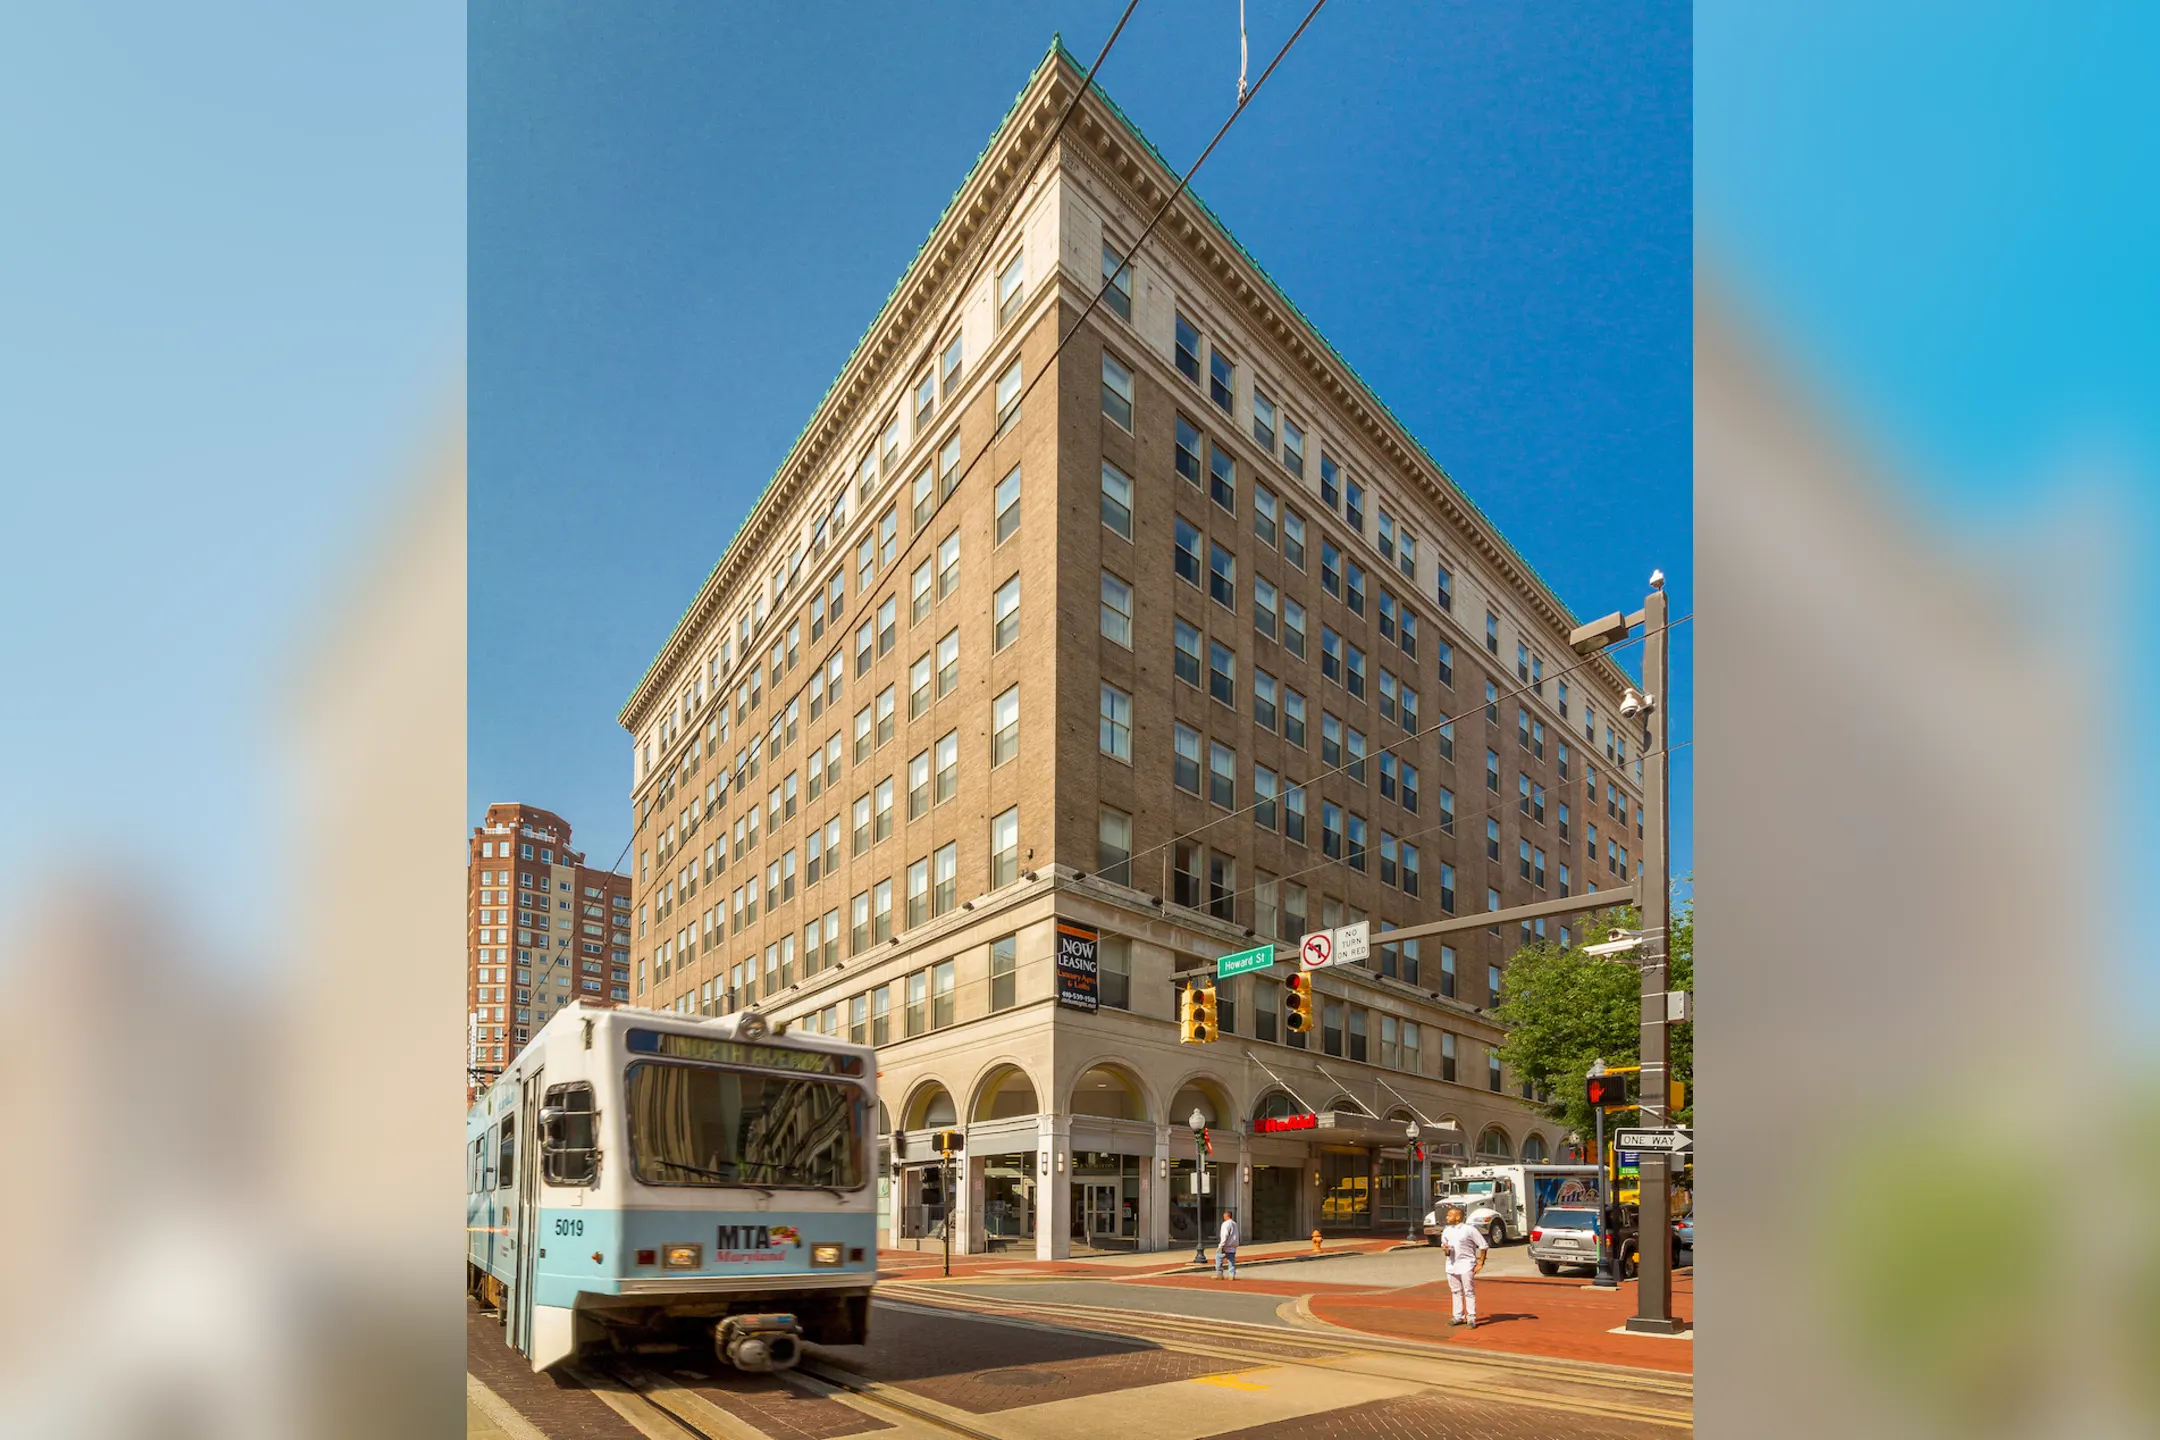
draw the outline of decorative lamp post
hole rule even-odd
[[[1423,1208],[1429,1189],[1424,1183],[1424,1153],[1419,1145],[1420,1127],[1414,1119],[1406,1124],[1407,1159],[1414,1168],[1413,1172],[1420,1178],[1419,1200],[1410,1208],[1409,1227],[1405,1242],[1415,1246],[1422,1240],[1421,1225],[1424,1213]]]
[[[1204,1139],[1206,1116],[1196,1107],[1187,1119],[1195,1145],[1194,1195],[1196,1214],[1196,1251],[1193,1262],[1199,1265],[1207,1265],[1205,1217],[1202,1176],[1205,1172]]]

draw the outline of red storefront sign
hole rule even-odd
[[[1261,1118],[1253,1122],[1254,1134],[1317,1129],[1317,1115],[1310,1113],[1273,1118]]]

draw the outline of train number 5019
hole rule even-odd
[[[554,1220],[554,1233],[559,1236],[581,1236],[584,1228],[583,1218],[559,1217]]]

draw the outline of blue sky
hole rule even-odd
[[[2124,967],[2147,1014],[2160,1013],[2160,951],[2134,907],[2148,892],[2153,845],[2142,820],[2160,806],[2160,764],[2147,733],[2160,705],[2160,671],[2121,660],[2160,607],[2160,394],[2160,187],[2160,88],[2152,84],[2152,56],[2160,51],[2160,7],[2084,1],[2044,7],[1930,2],[1896,6],[1703,0],[1697,12],[1697,218],[1704,243],[1808,387],[1884,461],[1924,523],[1960,542],[2010,556],[1994,573],[2040,596],[2077,587],[2033,569],[2026,540],[2079,513],[2104,528],[2118,585],[2086,640],[2099,648],[2096,692],[2068,700],[2110,811],[2092,833],[2091,878],[2103,908],[2100,931],[2127,941],[2106,947],[2101,963]]]
[[[613,718],[1057,31],[1092,60],[1122,6],[645,8],[641,24],[596,7],[483,0],[471,10],[471,813],[517,798],[562,812],[593,859],[612,862],[629,835],[628,746]],[[1671,576],[1677,614],[1690,606],[1690,39],[1685,5],[1585,16],[1577,4],[1326,8],[1194,182],[1201,196],[1578,614],[1635,607],[1653,566]],[[1189,164],[1235,101],[1236,6],[1142,5],[1097,78],[1175,166]],[[1255,0],[1247,6],[1255,77],[1307,7]],[[1683,750],[1674,793],[1684,816],[1692,768]],[[1686,869],[1692,829],[1682,822],[1675,869]],[[1679,680],[1674,717],[1685,735],[1687,686]]]

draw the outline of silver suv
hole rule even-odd
[[[1598,1217],[1594,1209],[1551,1207],[1542,1213],[1529,1238],[1529,1253],[1541,1275],[1557,1275],[1563,1265],[1581,1266],[1595,1270],[1598,1260]]]

